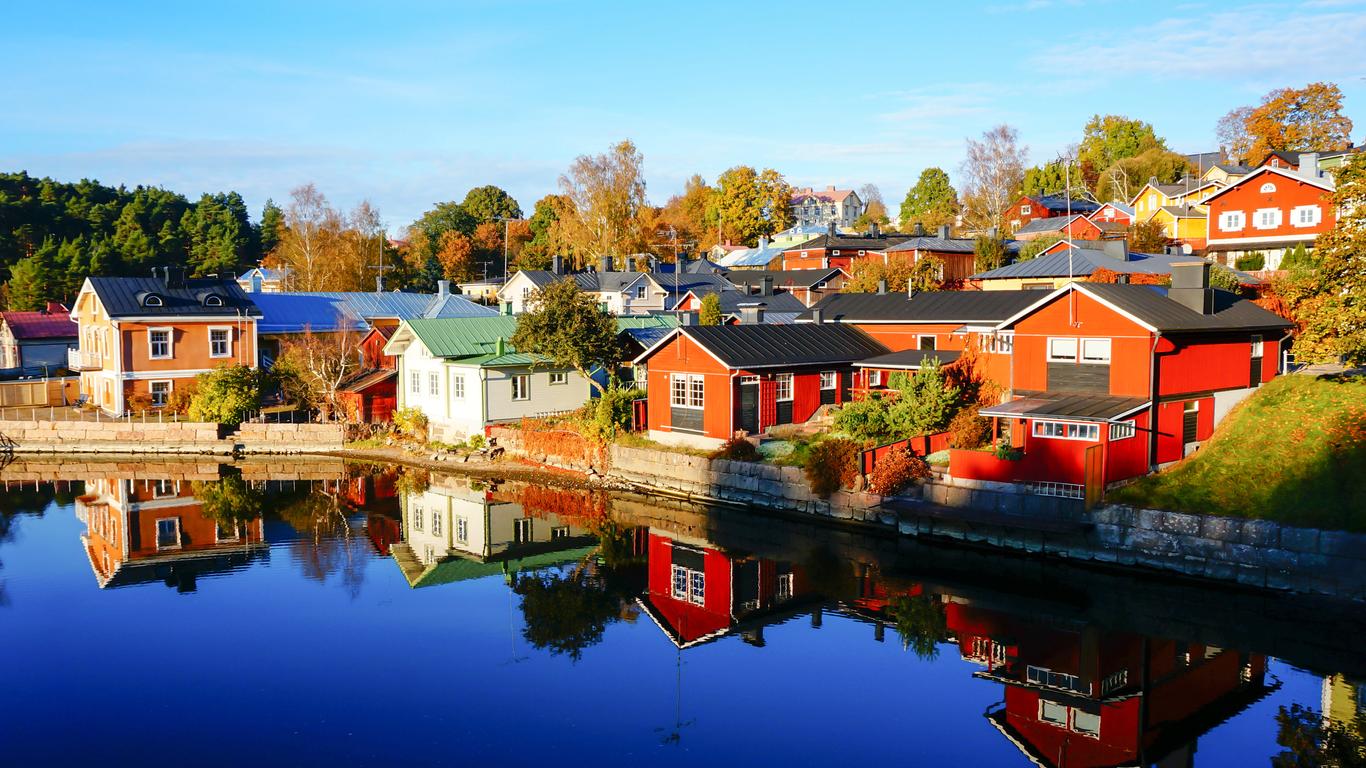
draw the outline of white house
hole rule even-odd
[[[539,357],[517,352],[508,343],[516,328],[516,318],[507,316],[469,318],[413,319],[402,323],[385,346],[385,354],[396,356],[399,381],[397,392],[399,408],[419,408],[428,418],[430,439],[458,443],[472,435],[483,434],[487,426],[573,410],[587,402],[591,395],[591,383],[576,371],[544,367]]]
[[[615,315],[645,314],[651,311],[662,311],[665,307],[665,295],[650,286],[647,272],[590,271],[561,275],[552,271],[522,270],[512,276],[497,294],[500,304],[510,308],[513,315],[524,312],[535,293],[561,279],[573,280],[582,291],[593,295],[606,312]]]

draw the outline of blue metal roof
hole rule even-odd
[[[373,293],[359,292],[281,292],[251,294],[252,301],[262,310],[262,318],[258,323],[259,333],[301,333],[310,329],[317,332],[329,332],[348,329],[358,331],[365,330],[373,320],[390,318],[404,320],[426,317],[474,317],[497,316],[497,310],[476,304],[462,297],[450,295],[440,300],[436,295],[398,292]]]

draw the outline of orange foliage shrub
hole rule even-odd
[[[929,467],[923,458],[915,455],[908,450],[900,449],[891,452],[877,463],[869,479],[869,491],[881,495],[890,495],[898,492],[916,479],[928,479],[931,475]]]
[[[827,498],[835,491],[843,487],[852,486],[859,474],[859,464],[860,446],[853,441],[841,438],[831,438],[818,443],[811,449],[804,466],[804,472],[813,493],[822,498]]]
[[[608,504],[606,494],[599,491],[553,488],[527,484],[519,491],[518,500],[528,515],[543,518],[554,516],[564,523],[592,530],[600,529],[608,521]]]
[[[547,423],[540,420],[530,418],[521,420],[519,437],[524,451],[532,456],[552,457],[569,462],[592,466],[605,466],[608,461],[607,446],[597,444],[575,431]]]
[[[977,407],[965,407],[956,414],[948,426],[950,448],[973,449],[981,447],[989,441],[991,436],[991,423],[989,419],[979,416]]]
[[[749,462],[759,461],[762,457],[757,448],[750,441],[736,434],[730,438],[710,455],[710,459],[720,459]]]

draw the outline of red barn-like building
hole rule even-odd
[[[391,421],[393,411],[397,406],[397,383],[396,358],[382,352],[397,326],[385,324],[372,327],[358,344],[362,368],[344,381],[338,389],[337,399],[352,417],[364,422],[377,423]]]
[[[1212,256],[1222,257],[1227,264],[1237,257],[1248,253],[1261,252],[1267,255],[1267,269],[1276,268],[1284,251],[1301,245],[1311,249],[1317,236],[1332,229],[1337,223],[1336,209],[1331,200],[1335,187],[1332,177],[1321,175],[1315,158],[1314,163],[1306,163],[1304,172],[1264,165],[1236,182],[1206,197],[1202,202],[1207,208],[1207,252]]]

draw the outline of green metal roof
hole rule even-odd
[[[406,324],[434,357],[467,359],[466,362],[489,366],[530,365],[545,359],[528,353],[518,353],[509,342],[516,329],[518,319],[513,316],[418,319],[407,320]],[[624,330],[655,327],[671,328],[677,325],[677,317],[661,315],[616,317],[618,333]],[[504,340],[505,347],[499,355],[498,339]]]

